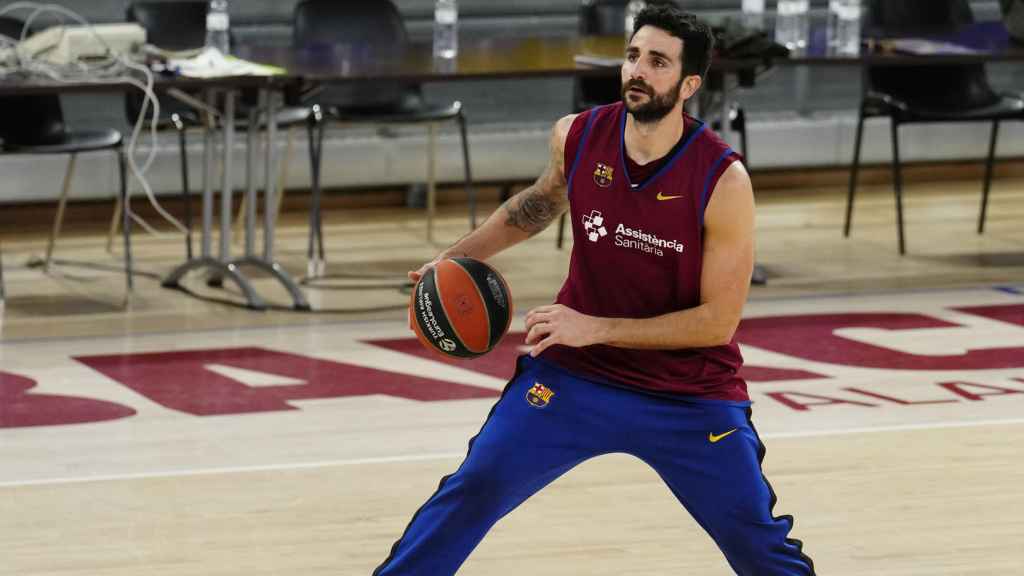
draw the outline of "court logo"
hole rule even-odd
[[[590,242],[596,242],[602,237],[607,236],[607,230],[603,225],[604,219],[602,213],[594,209],[589,215],[583,215],[582,219],[585,231]]]
[[[526,396],[526,399],[530,405],[536,408],[543,408],[547,406],[552,398],[555,394],[552,390],[546,387],[542,384],[538,382],[535,382],[534,386],[529,389]]]
[[[613,179],[614,169],[610,166],[601,162],[597,162],[593,176],[596,184],[601,187],[609,187],[612,183]]]

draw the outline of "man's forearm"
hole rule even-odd
[[[728,344],[731,340],[739,321],[727,313],[715,311],[710,304],[703,304],[695,308],[668,313],[660,316],[642,319],[620,318],[597,318],[597,338],[600,343],[616,347],[642,349],[676,349],[709,347]]]
[[[525,240],[546,228],[564,209],[564,204],[556,200],[557,196],[539,189],[536,184],[525,189],[508,200],[500,207],[478,228],[462,238],[443,253],[443,257],[466,256],[484,260],[505,249]]]

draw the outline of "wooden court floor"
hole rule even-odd
[[[424,242],[422,213],[403,209],[332,210],[326,221],[329,278],[305,288],[317,313],[290,312],[285,293],[263,277],[255,285],[279,308],[259,313],[238,306],[236,289],[208,289],[199,277],[187,282],[196,297],[160,288],[158,279],[183,258],[179,237],[136,235],[140,272],[132,303],[124,309],[116,257],[106,253],[104,235],[71,228],[57,248],[61,264],[48,273],[24,264],[42,252],[46,236],[0,231],[7,297],[0,314],[0,575],[367,575],[383,559],[417,507],[435,490],[440,477],[454,470],[500,391],[521,348],[522,312],[552,299],[564,276],[569,252],[555,250],[553,229],[493,259],[510,283],[519,315],[501,348],[479,361],[449,365],[424,354],[405,327],[403,274],[467,231],[462,208],[449,205],[439,218],[437,246]],[[758,260],[769,271],[769,285],[753,289],[740,334],[756,425],[768,448],[764,470],[780,499],[774,513],[795,516],[794,532],[822,575],[998,575],[1024,573],[1024,415],[1024,178],[1002,178],[995,183],[986,235],[974,234],[979,185],[975,180],[910,185],[906,200],[908,256],[897,256],[890,189],[868,186],[858,202],[852,238],[842,238],[843,190],[819,186],[758,197]],[[459,573],[490,576],[664,574],[722,575],[731,573],[718,551],[650,470],[629,456],[612,455],[585,462],[498,523]],[[276,251],[282,264],[299,277],[304,272],[305,228],[302,213],[285,214]]]

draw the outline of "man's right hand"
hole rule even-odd
[[[443,259],[440,255],[438,257],[431,261],[422,265],[418,270],[407,272],[409,278],[415,285],[425,273]]]
[[[439,262],[445,258],[441,254],[431,261],[424,264],[417,270],[406,273],[413,284],[413,288],[415,291],[415,285],[422,277],[425,274]],[[414,325],[412,306],[408,310],[408,321],[410,330],[412,330]]]

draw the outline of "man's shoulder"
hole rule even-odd
[[[552,138],[564,144],[576,121],[582,114],[582,113],[567,114],[555,122],[552,131]]]
[[[621,103],[615,103],[596,107],[577,113],[566,115],[556,121],[552,131],[552,138],[564,145],[568,138],[580,139],[585,131],[588,124],[592,124],[604,119],[617,117]]]

